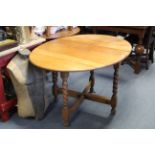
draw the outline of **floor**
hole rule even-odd
[[[68,129],[142,129],[140,128],[148,129],[155,128],[155,88],[154,83],[155,79],[155,64],[150,65],[150,69],[148,70],[143,69],[139,75],[134,74],[130,66],[124,64],[120,69],[120,76],[118,96],[118,102],[117,111],[115,116],[110,116],[110,106],[97,103],[85,100],[77,112],[72,119],[71,125]],[[10,120],[4,123],[0,121],[0,128],[7,129],[63,129],[63,127],[60,113],[62,104],[62,97],[60,94],[59,100],[55,107],[47,113],[44,119],[40,120],[19,118],[17,113],[13,114]],[[108,67],[108,68],[96,70],[95,74],[96,80],[95,90],[98,94],[103,95],[111,96],[112,86],[113,71],[113,67]],[[88,80],[89,76],[89,72],[85,72],[81,73],[74,73],[70,74],[69,81],[69,87],[76,90],[82,90]],[[74,99],[70,98],[69,103]]]

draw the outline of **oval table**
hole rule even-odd
[[[106,35],[86,35],[79,35],[68,37],[63,38],[51,41],[48,42],[34,49],[30,55],[30,59],[31,63],[43,69],[49,70],[53,72],[53,94],[56,100],[58,93],[63,93],[63,103],[62,114],[64,126],[68,126],[70,121],[71,114],[76,111],[84,99],[95,101],[102,103],[109,104],[112,108],[111,112],[114,114],[117,103],[117,98],[118,76],[119,67],[121,61],[128,57],[131,51],[131,45],[125,40],[119,38]],[[115,66],[114,67],[113,89],[112,98],[97,95],[93,93],[94,91],[95,78],[94,77],[94,70],[106,67],[111,65]],[[69,72],[80,72],[83,71],[90,71],[90,75],[88,84],[83,92],[79,92],[72,90],[68,90],[68,80]],[[58,72],[62,73],[61,74],[62,82],[62,88],[58,88],[57,83]],[[71,107],[68,104],[68,97],[69,95],[77,98]]]

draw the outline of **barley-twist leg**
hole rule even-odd
[[[112,106],[111,113],[114,114],[115,114],[116,110],[114,109],[116,109],[117,101],[117,97],[118,85],[119,71],[119,65],[121,64],[118,64],[114,65],[114,71],[113,86],[113,94],[111,98],[111,108]]]
[[[58,76],[58,72],[52,72],[53,78],[53,85],[52,90],[53,88],[54,101],[57,101],[58,90],[57,81]]]
[[[91,81],[90,93],[94,93],[95,92],[94,89],[95,82],[94,71],[92,70],[91,72],[90,70],[90,74],[89,81]]]
[[[69,114],[68,99],[68,89],[67,91],[68,87],[68,82],[67,82],[69,74],[68,72],[65,72],[61,73],[62,82],[62,86],[63,100],[64,103],[63,104],[62,114],[64,126],[66,127],[69,126],[69,116],[70,118]]]

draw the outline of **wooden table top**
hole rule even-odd
[[[66,72],[75,71],[81,71],[92,70],[112,65],[117,63],[125,59],[130,53],[132,48],[130,44],[125,40],[116,37],[105,35],[77,35],[75,36],[67,37],[47,42],[41,45],[34,49],[30,55],[30,61],[35,65],[41,68],[54,71],[63,71],[61,72],[68,71]]]
[[[76,27],[70,30],[66,29],[58,32],[54,34],[48,35],[50,36],[45,36],[45,37],[47,40],[59,38],[71,36],[79,33],[80,32],[80,28],[78,27]]]

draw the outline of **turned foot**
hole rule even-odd
[[[66,107],[64,106],[62,110],[63,123],[64,127],[68,127],[69,125],[69,111],[68,107]]]

